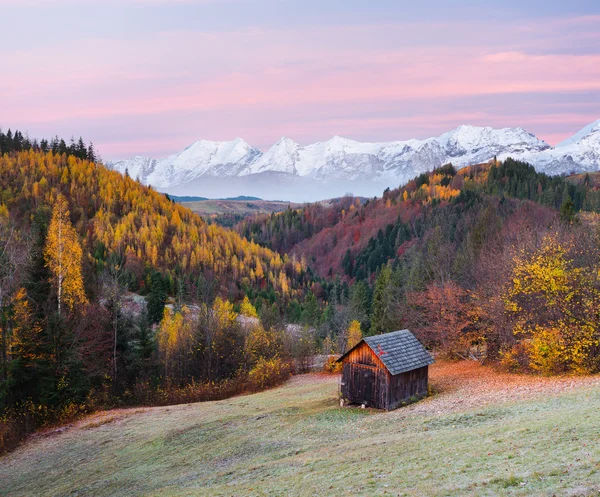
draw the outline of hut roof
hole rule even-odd
[[[427,351],[419,341],[409,330],[405,329],[385,334],[366,337],[351,350],[359,346],[362,342],[366,343],[383,363],[390,373],[394,375],[414,370],[434,363],[434,359]],[[350,351],[349,349],[339,360],[340,362]]]

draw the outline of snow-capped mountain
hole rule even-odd
[[[243,172],[255,159],[261,155],[260,151],[252,147],[239,137],[230,142],[215,142],[203,140],[195,142],[181,152],[162,159],[154,159],[146,157],[134,157],[133,159],[116,161],[108,164],[112,168],[123,173],[127,170],[131,177],[138,178],[144,183],[152,185],[158,188],[167,188],[184,184],[202,176],[236,176]]]
[[[539,170],[552,174],[561,174],[571,172],[591,172],[600,170],[600,120],[598,120],[587,126],[568,139],[560,143],[556,147],[536,156],[530,157],[526,154],[522,158],[528,160]]]
[[[576,171],[600,170],[600,120],[586,127],[554,148],[521,128],[506,128],[500,129],[463,125],[436,138],[380,143],[364,143],[336,136],[326,141],[304,146],[284,137],[264,153],[238,138],[230,142],[198,141],[180,153],[161,159],[142,157],[108,163],[110,167],[123,173],[127,170],[131,176],[162,190],[178,194],[191,194],[211,197],[245,195],[301,201],[338,196],[347,192],[367,196],[378,194],[386,187],[395,187],[419,174],[449,162],[459,167],[488,161],[494,157],[501,159],[511,157],[529,161],[539,170],[554,174]]]

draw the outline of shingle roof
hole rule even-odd
[[[366,337],[362,340],[368,345],[384,364],[390,373],[390,374],[395,375],[423,367],[434,363],[435,361],[415,336],[408,330],[401,330],[385,334]]]

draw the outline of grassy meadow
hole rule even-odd
[[[474,363],[443,363],[432,366],[431,382],[436,393],[422,402],[388,413],[364,409],[339,407],[337,376],[299,375],[283,386],[266,392],[221,401],[168,407],[111,411],[95,415],[65,429],[37,435],[12,453],[0,458],[0,496],[281,496],[378,495],[427,496],[485,495],[594,496],[600,495],[600,377],[550,379],[502,374]]]

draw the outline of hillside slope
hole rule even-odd
[[[525,200],[541,204],[548,215],[556,214],[567,197],[572,200],[574,209],[596,212],[600,211],[600,192],[597,186],[595,173],[565,177],[552,177],[537,172],[529,164],[509,159],[494,165],[488,163],[470,166],[457,170],[451,166],[446,166],[414,178],[401,188],[385,191],[382,197],[363,202],[348,196],[331,205],[308,204],[299,209],[273,215],[256,215],[239,223],[236,228],[241,235],[262,245],[283,253],[304,257],[315,272],[324,278],[332,275],[368,277],[388,260],[399,256],[420,240],[426,240],[433,229],[438,226],[443,230],[444,238],[460,245],[465,237],[471,236],[482,213],[491,205],[494,213],[503,219],[509,219]],[[349,263],[354,267],[350,272]],[[486,229],[492,227],[487,222]]]
[[[238,324],[234,303],[245,304],[244,311],[255,317],[257,312],[248,299],[261,302],[267,298],[272,322],[278,322],[281,310],[303,295],[306,269],[302,264],[244,239],[234,231],[206,223],[201,217],[152,189],[92,161],[75,156],[72,152],[44,152],[32,143],[29,150],[14,149],[0,155],[0,452],[12,448],[24,434],[48,423],[72,417],[77,411],[118,404],[150,404],[158,402],[152,394],[170,392],[201,382],[210,391],[215,383],[226,382],[234,389],[243,387],[245,376],[258,361],[278,353],[261,350],[249,363],[244,330]],[[176,309],[164,306],[171,297]]]
[[[140,410],[112,411],[87,420],[58,433],[43,435],[0,460],[0,494],[14,497],[35,495],[154,496],[196,496],[431,495],[595,495],[600,489],[600,448],[597,442],[597,413],[600,408],[599,377],[549,379],[497,373],[474,363],[440,363],[431,368],[432,384],[440,393],[417,404],[388,413],[337,407],[337,377],[299,376],[281,388],[224,401]]]
[[[85,259],[94,263],[111,253],[118,252],[127,255],[128,265],[136,267],[140,285],[144,285],[144,265],[175,275],[196,276],[203,273],[206,278],[215,278],[221,283],[223,292],[234,298],[241,296],[241,286],[259,288],[288,286],[294,272],[292,265],[285,267],[283,259],[269,250],[248,242],[236,233],[216,226],[210,226],[184,206],[171,202],[163,195],[99,164],[71,156],[29,150],[0,157],[0,204],[5,204],[12,216],[25,226],[35,216],[47,215],[58,193],[64,194],[70,205],[71,220],[85,243]]]

